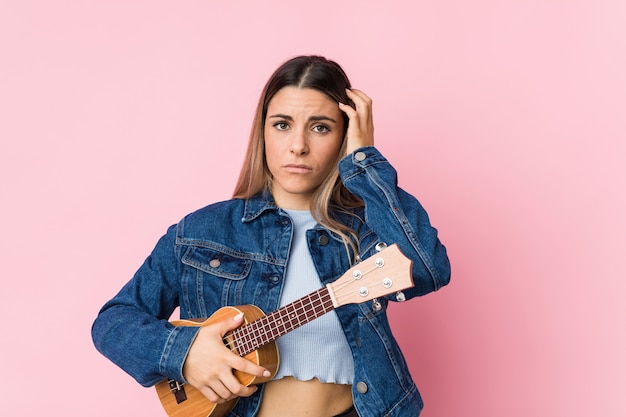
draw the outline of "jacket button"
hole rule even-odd
[[[212,259],[209,263],[210,267],[214,268],[218,268],[221,264],[220,260],[218,259]]]
[[[271,282],[276,283],[280,281],[280,278],[277,276],[273,276],[270,278]]]
[[[366,383],[361,381],[362,382],[358,382],[356,388],[359,393],[364,394],[368,391],[368,387]]]
[[[359,161],[360,162],[366,159],[366,154],[364,152],[360,151],[354,155],[355,160]]]
[[[318,243],[322,246],[324,246],[328,244],[329,243],[329,239],[327,235],[320,235],[318,239]]]

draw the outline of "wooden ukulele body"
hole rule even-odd
[[[155,386],[159,398],[168,416],[173,417],[222,417],[227,415],[236,405],[238,398],[234,399],[222,404],[218,404],[210,401],[198,390],[188,384],[182,384],[169,380],[163,380]],[[272,379],[277,372],[279,360],[278,350],[275,342],[270,342],[242,356],[246,359],[269,370],[271,374],[269,377],[257,377],[235,370],[234,373],[241,384],[247,386],[264,383]],[[234,317],[240,313],[244,314],[243,326],[264,316],[264,312],[256,306],[252,305],[222,307],[207,319],[203,320],[180,320],[171,322],[177,326],[205,326]],[[230,344],[233,332],[229,332],[224,337],[225,344]]]

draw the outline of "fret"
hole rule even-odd
[[[292,324],[292,330],[300,326],[301,325],[300,320],[300,316],[303,314],[298,311],[304,311],[304,307],[302,299],[301,299],[294,301],[294,314],[290,317],[292,317],[291,326]]]
[[[289,304],[275,311],[233,331],[232,336],[234,340],[234,344],[239,355],[243,356],[255,350],[264,345],[273,341],[291,331],[334,309],[328,288],[322,286],[319,290]]]

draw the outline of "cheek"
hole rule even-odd
[[[265,139],[264,146],[265,160],[268,167],[271,172],[274,167],[278,162],[280,151],[277,147],[275,142],[270,140]]]
[[[334,149],[335,157],[340,152],[343,147],[345,140],[345,134],[342,133],[336,137],[335,145]]]
[[[327,165],[327,169],[330,170],[337,160],[342,147],[343,141],[339,139],[337,139],[327,146],[324,151],[324,156],[325,164]]]

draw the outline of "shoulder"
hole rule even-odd
[[[245,200],[241,199],[231,199],[213,203],[188,214],[183,220],[191,221],[202,220],[206,218],[228,214],[232,214],[235,212],[243,213],[245,204]]]
[[[180,220],[177,226],[177,235],[180,237],[190,237],[206,235],[220,228],[236,227],[240,226],[244,211],[245,204],[245,200],[239,199],[231,199],[229,200],[213,203],[190,213]]]

